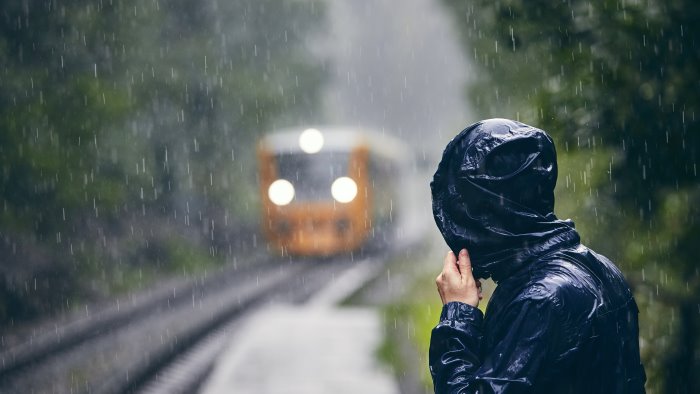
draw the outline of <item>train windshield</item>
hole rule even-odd
[[[313,154],[299,153],[281,153],[276,156],[277,171],[278,177],[290,181],[294,186],[295,200],[302,201],[332,200],[331,187],[333,181],[339,177],[347,176],[348,172],[349,152],[331,152],[327,151]]]

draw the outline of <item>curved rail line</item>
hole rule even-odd
[[[284,261],[259,256],[238,267],[229,267],[205,278],[196,278],[165,286],[94,315],[56,328],[54,333],[35,338],[31,342],[11,349],[0,355],[0,392],[31,391],[118,393],[140,391],[172,362],[244,314],[247,310],[275,297],[287,299],[306,299],[321,286],[321,282],[326,281],[348,266],[348,261]],[[196,384],[196,379],[187,384]]]
[[[261,291],[268,287],[269,272],[278,271],[278,267],[286,267],[290,272],[279,275],[279,281],[283,280],[284,276],[302,268],[306,264],[291,264],[264,256],[255,256],[240,264],[232,265],[208,275],[172,281],[152,291],[146,291],[129,299],[119,301],[112,306],[88,317],[77,319],[56,327],[53,331],[32,338],[27,342],[7,350],[0,355],[0,391],[13,391],[18,387],[34,384],[44,376],[50,374],[59,375],[63,359],[84,358],[88,363],[95,343],[102,344],[102,348],[120,347],[119,341],[129,341],[128,331],[137,331],[158,313],[165,319],[169,313],[196,306],[228,290],[228,296],[232,298],[233,306],[220,305],[222,310],[243,309],[256,298],[257,293],[241,284],[253,278],[254,286]],[[161,341],[164,347],[175,347],[186,336],[184,332],[192,329],[191,323],[186,329],[171,333],[170,337]],[[95,383],[101,379],[112,380],[108,375],[85,378],[89,391],[96,389]],[[151,344],[147,344],[148,354],[160,352]],[[72,369],[81,370],[81,360],[73,361]],[[52,377],[45,376],[46,380],[51,381]],[[100,383],[98,387],[110,387]],[[202,320],[201,316],[192,318]]]
[[[147,314],[162,305],[173,305],[184,301],[181,296],[185,294],[190,294],[197,286],[217,286],[231,277],[273,263],[268,257],[255,256],[244,266],[230,266],[221,272],[204,280],[197,278],[180,279],[166,283],[154,291],[146,291],[126,299],[119,299],[113,305],[98,312],[82,318],[74,318],[63,324],[56,326],[54,330],[29,339],[25,342],[0,353],[0,382],[15,373],[60,352],[73,348],[106,331],[121,327]]]

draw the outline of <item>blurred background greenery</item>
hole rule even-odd
[[[115,0],[3,1],[0,6],[0,327],[8,330],[149,284],[162,275],[190,272],[221,264],[238,254],[254,253],[257,248],[257,191],[253,145],[264,129],[321,120],[321,91],[328,76],[328,60],[313,50],[312,39],[328,30],[323,0],[147,1]],[[641,312],[641,345],[651,393],[694,393],[700,388],[700,274],[697,259],[700,230],[697,160],[699,144],[700,5],[690,0],[571,0],[556,2],[537,0],[444,0],[440,3],[451,19],[472,72],[464,103],[476,118],[512,117],[549,131],[557,141],[560,158],[557,213],[575,220],[586,244],[613,259],[622,268],[635,292]],[[387,307],[390,318],[407,322],[413,330],[424,381],[426,341],[439,313],[430,276],[420,276],[406,299]],[[387,348],[383,357],[396,359]]]
[[[310,31],[321,27],[323,8],[315,1],[91,1],[9,1],[0,4],[0,204],[0,325],[13,325],[72,308],[72,303],[97,299],[144,284],[159,274],[214,264],[256,243],[250,230],[257,226],[254,144],[261,131],[272,126],[272,121],[302,117],[317,106],[319,88],[324,76],[322,59],[311,58],[306,43]]]

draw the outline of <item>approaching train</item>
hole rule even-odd
[[[260,191],[262,198],[262,228],[267,239],[280,253],[301,256],[326,256],[354,251],[391,242],[395,229],[396,217],[399,211],[401,179],[407,167],[408,149],[402,142],[379,133],[366,133],[353,128],[317,127],[310,128],[287,129],[266,135],[258,145]]]

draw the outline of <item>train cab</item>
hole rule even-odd
[[[371,244],[375,245],[385,241],[395,218],[399,196],[395,195],[407,149],[401,142],[383,135],[349,128],[327,127],[288,129],[266,135],[258,145],[260,192],[262,200],[262,226],[265,237],[281,254],[304,256],[325,256],[350,252]]]

